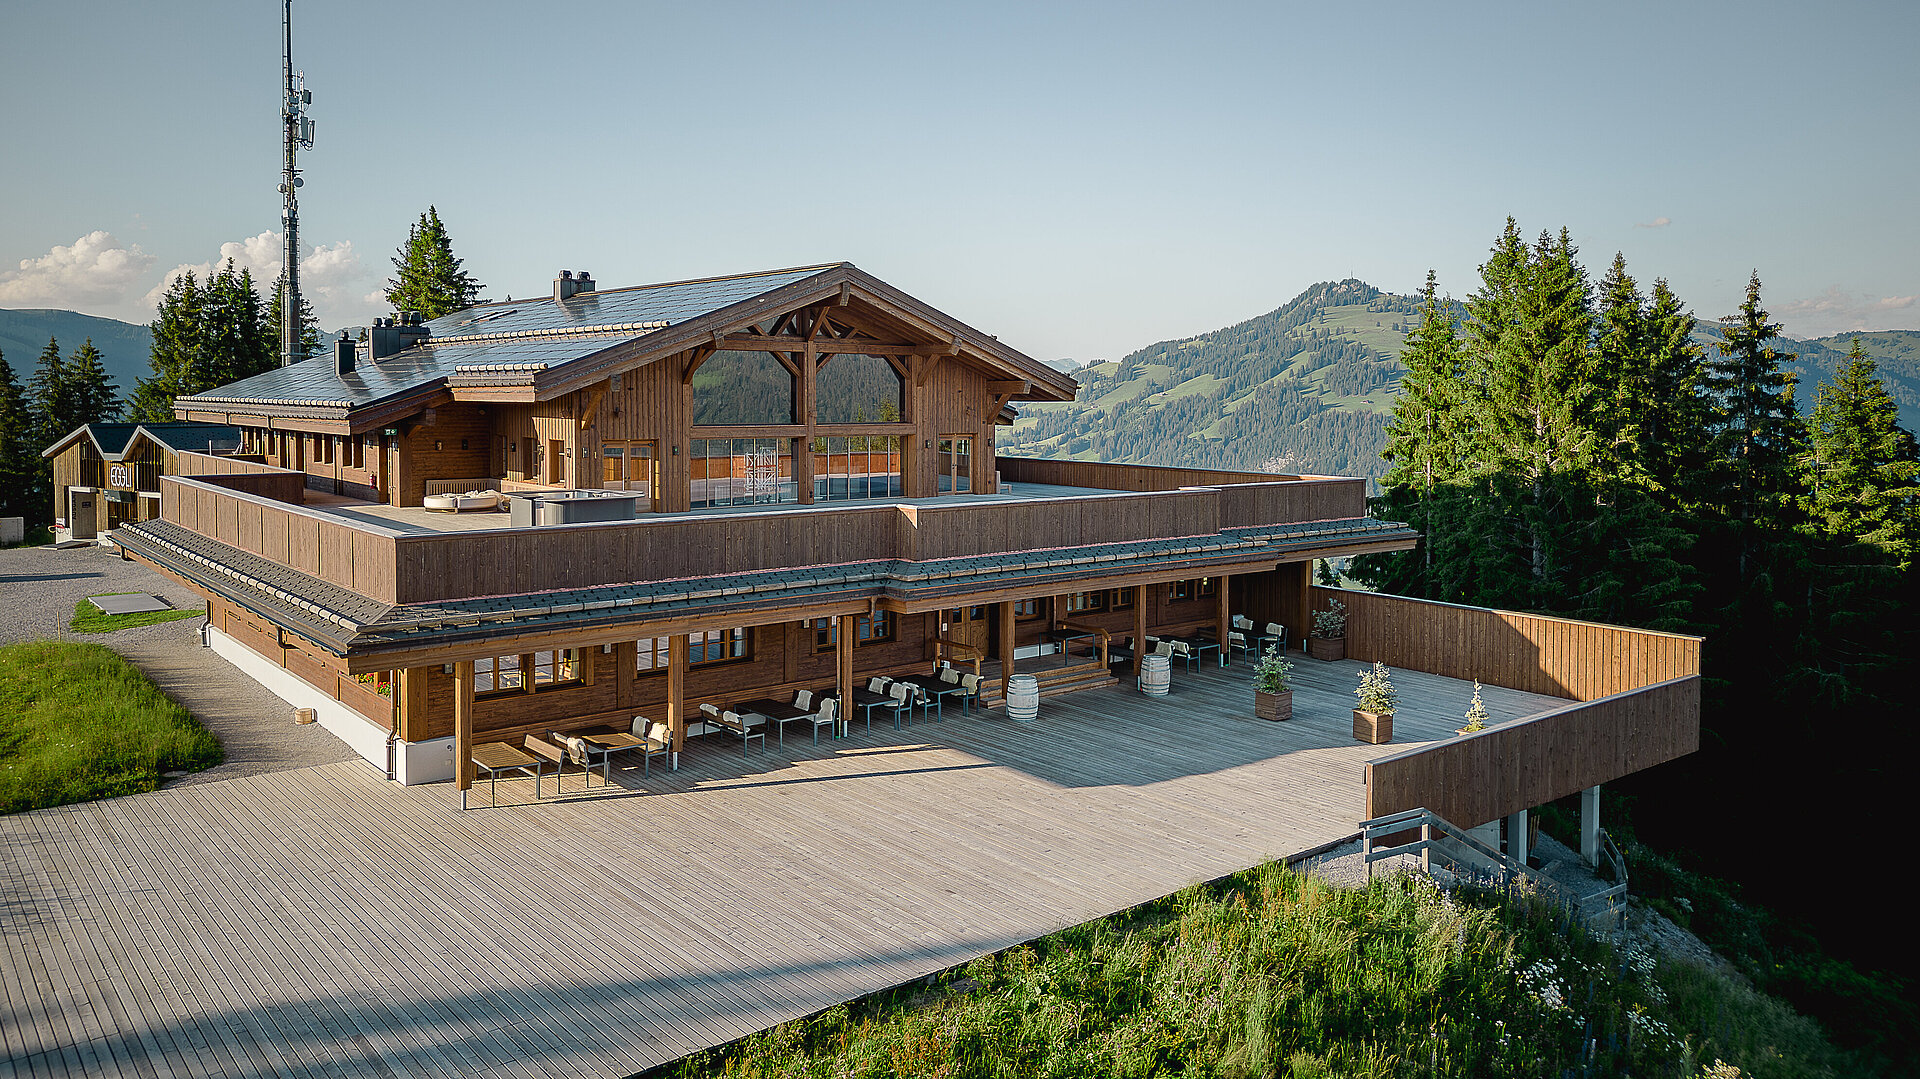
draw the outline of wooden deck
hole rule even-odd
[[[738,742],[691,744],[677,773],[616,771],[612,785],[530,806],[531,780],[502,784],[503,806],[461,814],[451,785],[399,788],[354,761],[0,818],[0,1076],[269,1075],[620,1076],[1255,863],[1350,835],[1362,813],[1362,762],[1452,732],[1472,686],[1436,676],[1397,671],[1403,703],[1394,746],[1361,746],[1350,739],[1351,691],[1361,664],[1297,662],[1294,721],[1277,725],[1250,719],[1249,666],[1180,671],[1164,701],[1113,687],[1043,701],[1040,721],[1021,725],[982,711],[896,733],[889,721],[816,747],[804,732],[742,758]],[[1498,720],[1532,714],[1563,700],[1489,688],[1485,699]]]

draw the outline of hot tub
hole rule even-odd
[[[531,493],[516,493],[509,495],[510,525],[516,527],[633,520],[638,516],[640,499],[650,497],[644,492],[589,490],[562,490]]]

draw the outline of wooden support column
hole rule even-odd
[[[1010,600],[1000,603],[999,648],[1002,667],[1001,691],[1003,702],[1010,692],[1010,679],[1014,671],[1015,631],[1015,603]]]
[[[856,620],[854,615],[844,615],[839,617],[836,635],[835,652],[837,676],[836,686],[839,697],[839,713],[843,727],[847,727],[851,718],[847,710],[851,706],[854,681],[854,635],[856,631]]]
[[[634,706],[634,684],[637,667],[637,641],[625,641],[614,644],[615,700],[617,707],[625,711],[631,711]]]
[[[1223,666],[1229,659],[1231,654],[1228,636],[1231,626],[1229,586],[1231,582],[1230,576],[1224,575],[1216,577],[1216,638],[1220,647],[1220,659]]]
[[[686,634],[675,634],[669,637],[669,650],[667,680],[667,720],[672,738],[672,768],[677,770],[678,754],[683,749],[688,725],[685,700],[685,680],[689,656],[689,642]]]
[[[1312,628],[1310,597],[1311,573],[1311,561],[1282,563],[1275,571],[1281,577],[1284,616],[1283,623],[1287,626],[1289,639],[1299,642],[1302,651]]]
[[[817,422],[817,389],[818,355],[815,345],[809,340],[800,356],[799,397],[796,420],[806,428],[806,432],[799,440],[794,462],[794,476],[798,489],[798,497],[801,504],[812,504],[814,500],[814,466],[812,446],[812,431]]]
[[[427,721],[429,668],[410,668],[395,672],[397,683],[391,688],[399,707],[399,736],[402,741],[420,741],[426,739]]]
[[[1133,640],[1131,665],[1133,674],[1137,679],[1140,674],[1142,662],[1146,647],[1148,586],[1142,585],[1135,588],[1135,598],[1133,624]]]
[[[456,785],[461,794],[462,808],[465,808],[465,793],[472,788],[474,777],[474,766],[472,761],[474,704],[474,660],[463,660],[455,663],[454,683],[454,727],[456,766]]]

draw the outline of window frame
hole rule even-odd
[[[891,611],[877,610],[871,615],[855,615],[855,629],[853,645],[856,651],[862,647],[892,642],[895,638],[899,621]],[[836,647],[839,622],[839,617],[827,617],[810,620],[815,634],[814,655],[834,651]],[[881,623],[882,630],[876,633],[873,628],[875,620]]]

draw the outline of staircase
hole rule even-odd
[[[1559,903],[1569,914],[1597,931],[1610,932],[1624,927],[1627,887],[1626,863],[1611,839],[1602,831],[1601,872],[1607,873],[1612,884],[1604,884],[1582,865],[1553,860],[1535,870],[1476,840],[1470,833],[1423,807],[1361,822],[1363,856],[1370,876],[1374,861],[1417,855],[1421,871],[1441,882],[1472,881],[1509,889],[1523,880],[1539,894]]]

